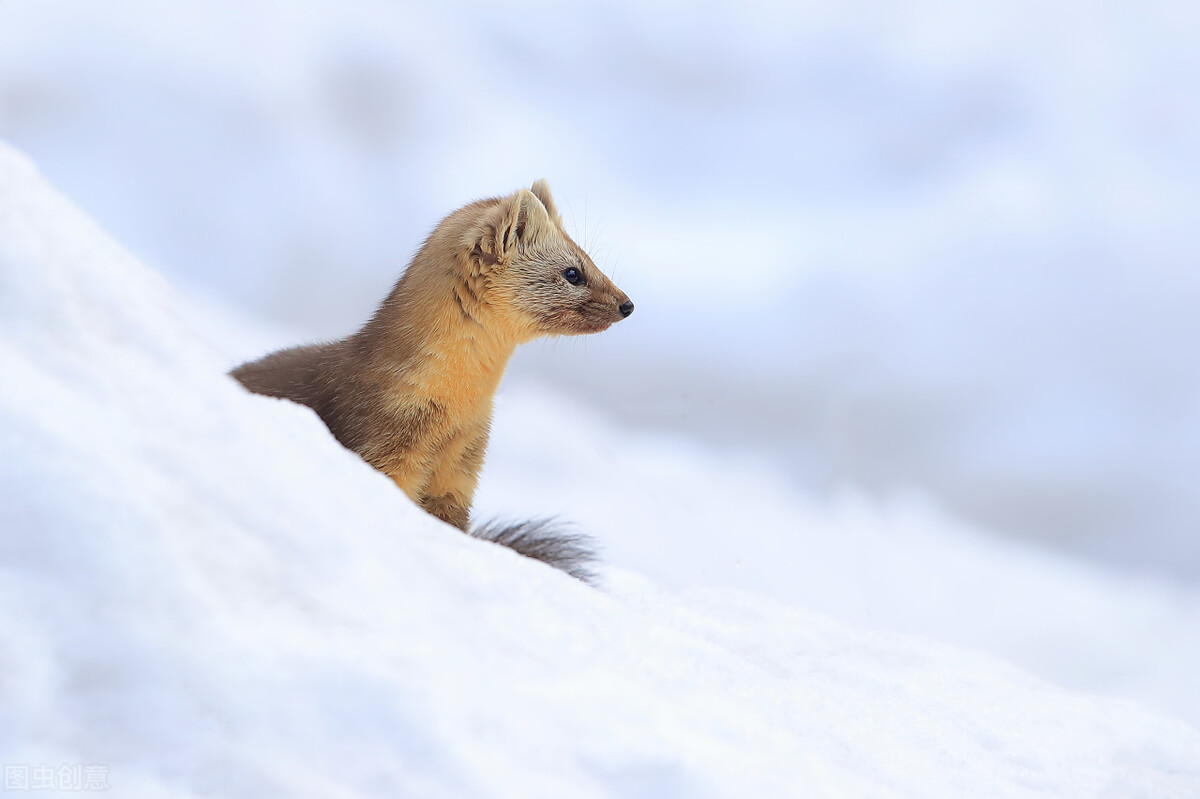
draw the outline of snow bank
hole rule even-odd
[[[103,764],[114,795],[127,796],[930,796],[1186,796],[1200,791],[1200,734],[1130,703],[1073,695],[984,657],[920,639],[863,631],[744,592],[664,590],[628,572],[611,575],[611,591],[595,591],[547,567],[462,535],[420,513],[384,479],[334,443],[306,409],[245,394],[221,372],[224,365],[182,325],[169,290],[45,184],[25,158],[5,147],[0,150],[0,413],[0,756],[6,764]]]
[[[797,490],[774,463],[738,451],[722,451],[648,431],[636,436],[572,398],[541,387],[503,387],[475,510],[483,516],[557,514],[604,533],[605,561],[676,589],[723,587],[753,591],[854,624],[926,636],[992,653],[1067,688],[1141,701],[1200,726],[1200,589],[1112,572],[1100,566],[972,527],[919,493],[890,495],[882,500],[849,488],[820,498]]]

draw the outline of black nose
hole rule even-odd
[[[628,317],[633,312],[634,308],[632,301],[627,300],[619,306],[618,310],[619,310],[623,317]]]

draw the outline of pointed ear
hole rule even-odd
[[[546,210],[549,217],[554,224],[561,229],[562,221],[551,194],[547,181],[544,179],[539,179],[532,184],[531,191],[540,201]]]
[[[523,189],[501,202],[494,219],[494,231],[495,253],[498,257],[506,259],[514,253],[520,245],[534,242],[551,229],[552,223],[545,207],[539,199],[529,190]]]
[[[523,189],[493,204],[470,229],[464,242],[471,257],[477,260],[485,270],[509,261],[520,246],[534,242],[547,233],[555,230],[543,202],[529,190]]]

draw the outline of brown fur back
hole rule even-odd
[[[336,367],[340,360],[337,352],[341,343],[300,346],[274,352],[256,361],[246,363],[232,370],[231,374],[250,391],[268,396],[289,399],[316,409],[317,386],[320,374]]]

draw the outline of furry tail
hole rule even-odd
[[[597,559],[593,540],[585,534],[572,530],[570,526],[551,518],[514,523],[507,523],[494,520],[472,529],[469,534],[473,537],[509,547],[521,555],[544,562],[590,585],[595,585],[597,577],[591,566]]]

